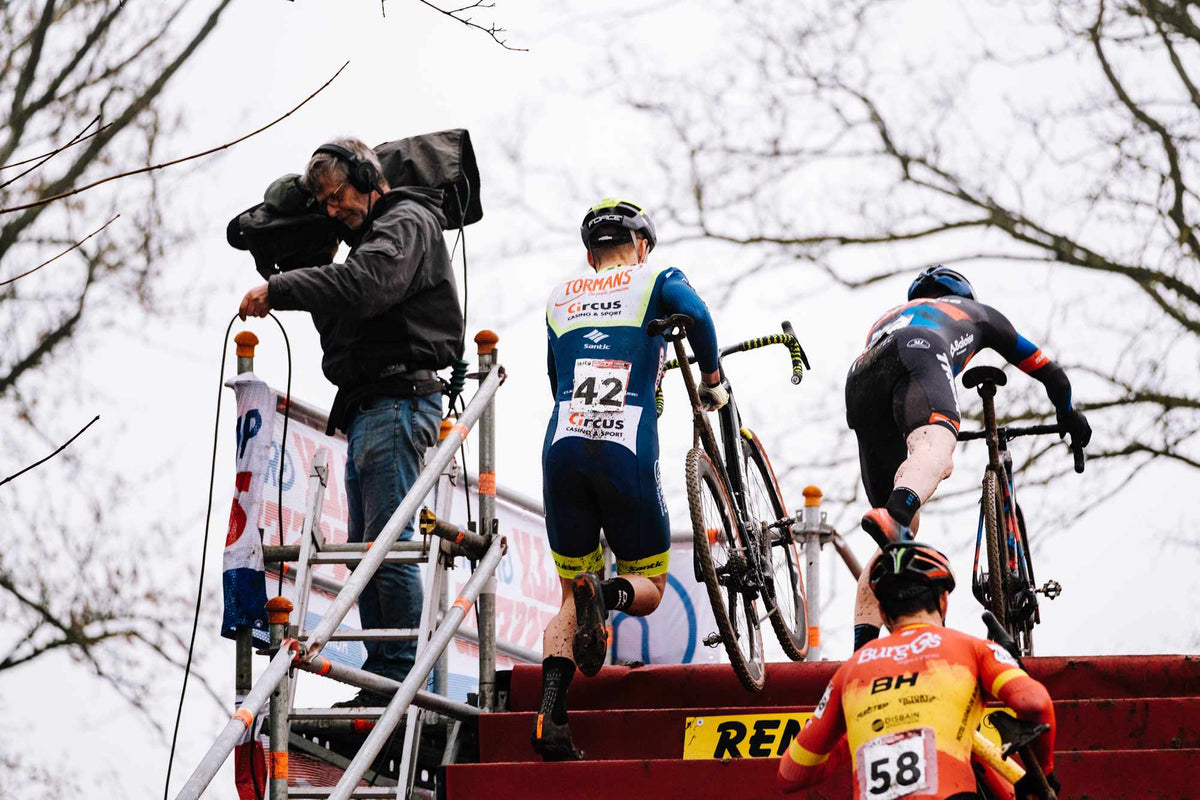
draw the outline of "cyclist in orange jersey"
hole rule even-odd
[[[999,645],[944,627],[949,594],[956,584],[946,556],[926,544],[911,542],[888,544],[870,567],[869,582],[880,604],[891,635],[864,646],[838,669],[808,724],[791,744],[779,767],[778,784],[785,793],[816,785],[850,759],[854,800],[977,800],[977,784],[971,761],[973,735],[981,719],[986,697],[996,698],[1013,710],[1020,719],[1049,724],[1050,730],[1033,743],[1033,750],[1052,787],[1059,788],[1053,773],[1054,710],[1047,690],[1020,668],[1014,658]],[[1035,797],[1031,776],[1015,785],[1017,798]]]

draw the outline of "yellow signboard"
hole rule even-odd
[[[683,759],[764,758],[780,758],[791,741],[811,716],[812,712],[781,713],[718,716],[688,717],[685,725]]]
[[[686,718],[683,749],[683,759],[768,758],[778,758],[783,755],[791,741],[812,716],[812,712],[796,712],[694,717]],[[988,708],[979,727],[983,736],[999,747],[1001,743],[997,730],[987,719],[991,714],[1008,709]]]

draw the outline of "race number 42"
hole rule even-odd
[[[623,361],[595,359],[577,359],[575,363],[574,380],[570,409],[574,412],[606,412],[619,411],[624,408],[632,363]]]
[[[857,754],[860,800],[892,800],[915,794],[931,794],[937,792],[937,777],[936,742],[931,727],[880,736],[862,745]]]

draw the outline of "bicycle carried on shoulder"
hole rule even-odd
[[[761,440],[743,424],[732,389],[728,404],[718,411],[721,439],[720,446],[700,402],[695,377],[689,365],[696,360],[687,354],[682,341],[691,318],[679,314],[647,323],[647,335],[661,335],[675,346],[676,358],[664,364],[664,371],[680,367],[693,411],[693,445],[686,457],[686,482],[694,539],[694,563],[697,581],[705,584],[718,629],[703,640],[708,647],[723,643],[735,672],[746,689],[759,692],[765,683],[764,652],[760,623],[768,617],[785,654],[793,660],[802,660],[808,652],[807,605],[799,553],[790,525],[775,524],[788,516],[779,486]],[[787,347],[792,363],[792,384],[799,384],[809,363],[788,322],[782,323],[783,333],[739,343],[721,350],[721,357],[777,344]],[[661,388],[655,394],[659,415],[663,409]]]
[[[972,578],[973,594],[995,617],[1003,629],[1015,640],[1017,648],[1022,655],[1033,655],[1032,627],[1041,622],[1037,594],[1053,599],[1061,594],[1062,588],[1058,581],[1048,580],[1042,587],[1037,585],[1024,517],[1016,500],[1012,458],[1007,446],[1009,440],[1022,436],[1068,433],[1061,425],[997,426],[994,404],[996,388],[1008,382],[1003,370],[981,365],[963,374],[963,385],[969,389],[977,388],[983,402],[984,430],[958,433],[959,441],[985,439],[988,447],[988,462],[983,479],[981,506]],[[1071,440],[1075,471],[1082,474],[1086,459],[1083,448]],[[980,548],[986,549],[986,571],[980,564]]]

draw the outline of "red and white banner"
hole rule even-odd
[[[264,568],[262,544],[253,522],[259,518],[262,484],[257,478],[265,471],[269,455],[275,404],[275,393],[252,373],[246,372],[229,379],[225,385],[235,390],[237,406],[234,495],[232,502],[223,556],[223,579],[224,609],[221,634],[232,639],[240,626],[264,630],[266,626]]]

